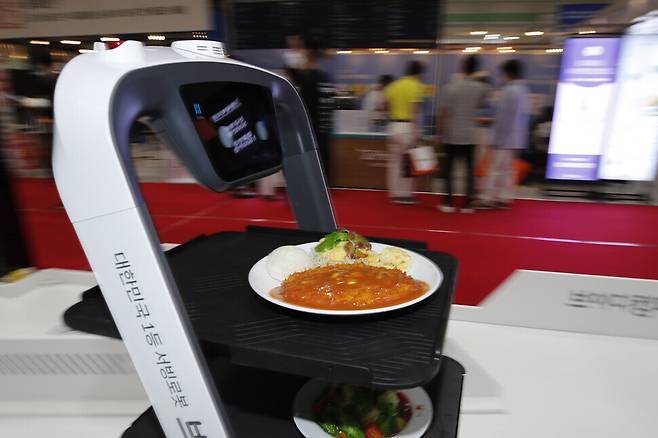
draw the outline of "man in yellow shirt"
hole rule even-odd
[[[405,169],[403,157],[406,151],[417,142],[420,132],[418,124],[419,105],[422,101],[424,92],[424,84],[419,80],[424,69],[423,64],[418,61],[410,61],[407,67],[407,75],[387,86],[384,91],[386,99],[389,119],[388,140],[387,147],[389,155],[389,162],[387,170],[387,187],[391,202],[408,205],[418,203],[412,195],[413,179],[407,176],[408,169]]]

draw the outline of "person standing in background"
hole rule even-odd
[[[17,200],[14,192],[13,179],[10,169],[10,162],[8,153],[10,138],[8,127],[9,123],[13,122],[13,117],[7,97],[11,86],[8,72],[0,64],[0,279],[8,274],[22,270],[31,266],[31,262],[22,222],[19,217]]]
[[[478,138],[477,118],[479,109],[483,106],[488,92],[488,87],[473,76],[479,68],[479,59],[473,55],[464,59],[462,66],[463,78],[454,81],[447,85],[440,103],[437,124],[441,140],[444,145],[447,156],[445,167],[446,189],[447,194],[443,204],[437,206],[441,211],[451,213],[456,211],[453,205],[453,189],[452,178],[454,163],[457,158],[464,159],[467,167],[465,200],[460,210],[463,213],[472,213],[471,203],[474,199],[475,191],[474,171],[475,161],[475,151]]]
[[[410,61],[407,66],[406,75],[387,86],[384,91],[389,119],[389,123],[387,147],[389,156],[389,161],[387,169],[387,183],[388,195],[392,203],[411,205],[418,203],[412,195],[413,179],[407,176],[408,169],[404,167],[404,153],[419,140],[420,128],[418,124],[418,117],[424,93],[424,84],[419,80],[424,69],[423,64],[418,61]]]
[[[256,183],[258,195],[267,200],[272,201],[276,201],[282,199],[281,197],[277,196],[277,187],[284,187],[286,184],[282,169],[274,174],[259,179]],[[288,66],[286,66],[281,74],[294,86],[296,90],[299,90],[298,79],[298,70]]]
[[[316,138],[327,181],[330,182],[331,162],[330,150],[333,127],[333,118],[335,90],[332,80],[328,74],[321,70],[319,62],[323,57],[323,52],[315,43],[309,43],[306,63],[304,69],[300,71],[297,78],[299,82],[299,91],[309,113]]]
[[[295,70],[299,70],[303,68],[306,63],[306,54],[304,40],[298,35],[288,35],[286,38],[287,49],[283,52],[283,58],[285,67]]]
[[[393,75],[383,75],[378,78],[378,82],[372,88],[364,97],[361,110],[368,111],[368,115],[369,129],[374,130],[386,125],[386,98],[383,91],[389,84],[393,82]]]
[[[516,173],[514,167],[514,163],[520,151],[527,148],[528,143],[530,115],[531,109],[528,89],[521,81],[523,67],[519,60],[508,60],[502,64],[501,69],[504,85],[495,104],[495,119],[493,127],[493,142],[491,150],[491,161],[484,180],[481,198],[476,207],[481,209],[504,208],[509,208],[513,200],[516,181]]]

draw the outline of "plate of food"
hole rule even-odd
[[[415,304],[431,296],[439,287],[443,279],[442,271],[429,259],[415,252],[389,245],[369,241],[356,233],[346,230],[339,230],[327,235],[319,241],[293,246],[283,246],[276,249],[256,263],[249,272],[248,280],[253,290],[264,299],[284,307],[310,313],[330,315],[360,315],[392,311]]]
[[[300,389],[295,398],[293,408],[293,419],[300,432],[307,438],[326,438],[330,437],[347,438],[420,438],[427,430],[432,420],[433,412],[431,401],[425,390],[419,387],[402,390],[380,390],[350,385],[336,385],[317,380],[311,380]]]

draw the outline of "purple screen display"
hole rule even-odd
[[[555,104],[549,149],[546,178],[550,179],[591,181],[598,179],[598,168],[604,143],[603,138],[616,75],[620,41],[616,38],[571,38],[565,43]]]

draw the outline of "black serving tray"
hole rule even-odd
[[[229,420],[237,438],[254,438],[258,437],[279,438],[298,438],[302,436],[296,427],[292,418],[292,408],[295,395],[308,379],[298,376],[232,365],[225,359],[212,363],[211,370]],[[457,435],[464,370],[460,364],[452,359],[444,356],[439,374],[424,386],[433,403],[434,415],[428,431],[424,434],[424,438],[455,438]],[[140,416],[124,434],[121,438],[166,438],[151,407]]]
[[[429,383],[439,373],[442,347],[457,273],[457,260],[446,253],[427,251],[422,243],[373,238],[371,240],[408,248],[423,254],[439,266],[445,278],[438,291],[426,300],[401,310],[366,316],[342,317],[313,315],[286,309],[266,301],[251,290],[247,279],[250,268],[261,258],[278,246],[304,243],[319,239],[323,234],[293,230],[251,228],[244,232],[224,232],[195,239],[168,252],[167,257],[195,332],[207,354],[227,356],[233,364],[337,382],[384,388],[408,388]],[[74,329],[118,338],[118,333],[98,287],[83,293],[83,300],[65,312],[65,322]]]

